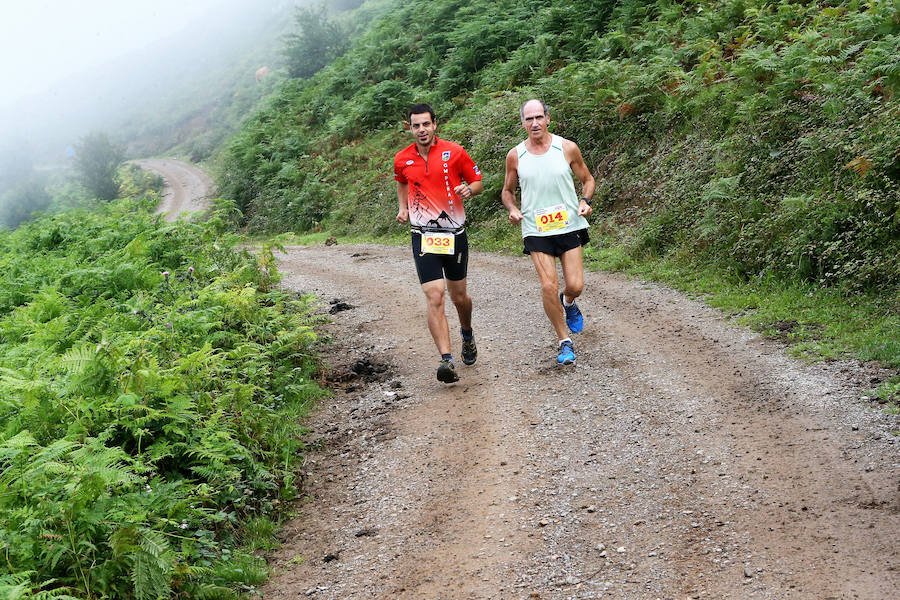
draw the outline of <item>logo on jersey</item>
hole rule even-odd
[[[474,167],[474,172],[476,175],[480,175],[480,170],[476,164]]]
[[[441,160],[444,161],[448,161],[450,158],[451,152],[449,151],[443,151]]]
[[[413,160],[409,160],[404,163],[408,166],[414,164],[414,162]]]

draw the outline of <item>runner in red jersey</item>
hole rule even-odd
[[[436,122],[433,109],[426,104],[418,104],[411,107],[407,115],[409,129],[416,142],[394,155],[394,177],[397,182],[398,210],[397,221],[402,224],[409,221],[412,227],[411,238],[414,260],[421,285],[426,297],[428,326],[441,357],[437,373],[438,380],[448,384],[458,380],[451,352],[449,328],[444,311],[445,284],[458,313],[463,341],[461,354],[466,365],[476,362],[477,352],[471,325],[472,301],[466,290],[468,251],[463,200],[481,192],[483,188],[480,170],[460,145],[436,137]]]
[[[452,230],[462,227],[465,221],[465,212],[461,196],[455,189],[481,180],[480,172],[474,162],[460,145],[435,137],[426,157],[419,154],[418,142],[395,154],[394,177],[399,183],[409,186],[406,202],[410,224],[414,226],[443,228]]]

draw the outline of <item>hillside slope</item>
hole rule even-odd
[[[601,2],[475,1],[426,2],[414,0],[397,4],[373,21],[349,52],[311,79],[288,81],[274,102],[251,120],[231,142],[221,174],[221,191],[243,211],[245,225],[260,231],[303,231],[318,226],[348,231],[388,234],[395,202],[390,170],[392,153],[409,141],[399,125],[409,102],[428,101],[437,109],[441,135],[463,143],[485,172],[486,190],[467,209],[477,244],[488,245],[512,239],[498,202],[505,151],[521,138],[516,110],[522,101],[537,95],[549,102],[554,132],[577,141],[600,182],[597,194],[601,235],[594,245],[623,244],[635,259],[676,254],[742,279],[775,277],[856,291],[895,290],[900,282],[900,132],[897,96],[900,74],[900,12],[890,0],[855,1],[767,2],[760,0],[626,0]]]

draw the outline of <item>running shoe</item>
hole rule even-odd
[[[459,377],[455,370],[455,366],[453,361],[449,359],[442,359],[439,364],[437,371],[437,379],[445,384],[453,383],[459,380]]]
[[[575,302],[570,306],[566,306],[564,302],[564,294],[561,292],[559,296],[565,312],[567,326],[571,332],[578,333],[582,331],[583,327],[583,315]]]
[[[463,362],[466,365],[471,365],[475,363],[477,359],[477,347],[474,339],[474,335],[473,335],[467,339],[464,335],[462,338],[462,349],[461,353]]]
[[[559,348],[559,352],[557,358],[558,365],[566,365],[575,364],[575,360],[574,347],[572,342],[568,340],[561,342]]]

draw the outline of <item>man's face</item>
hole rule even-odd
[[[523,126],[531,138],[542,138],[548,130],[549,118],[544,112],[541,102],[531,101],[524,106],[522,120]]]
[[[415,139],[417,144],[424,147],[430,146],[434,139],[436,127],[435,123],[431,117],[429,112],[410,115],[410,130]]]

